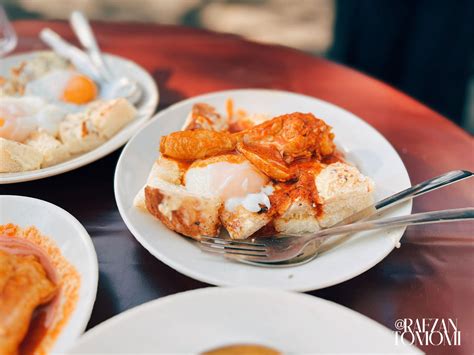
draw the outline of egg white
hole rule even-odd
[[[48,103],[43,99],[38,97],[24,96],[22,97],[0,97],[0,117],[3,123],[0,127],[0,137],[20,142],[24,140],[33,132],[39,129],[44,131],[54,136],[58,134],[59,124],[67,112],[59,107]]]
[[[247,161],[240,162],[240,163],[221,161],[203,166],[189,168],[185,175],[185,186],[188,191],[201,195],[221,197],[225,203],[225,207],[229,210],[234,210],[236,206],[241,205],[248,210],[252,212],[256,212],[260,210],[260,203],[270,208],[270,202],[267,196],[272,192],[264,187],[270,182],[267,177],[263,175]]]
[[[63,101],[62,97],[68,83],[75,75],[84,75],[74,70],[53,70],[38,78],[29,82],[28,82],[25,88],[25,93],[26,95],[39,97],[49,103],[53,104],[61,109],[70,113],[78,112],[84,110],[84,107],[90,103],[82,104],[82,105],[70,103]],[[101,98],[100,92],[96,100]]]

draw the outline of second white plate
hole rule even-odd
[[[408,174],[402,161],[388,141],[372,127],[351,113],[332,104],[307,96],[281,91],[249,89],[218,92],[189,99],[174,105],[156,115],[152,121],[133,137],[124,149],[118,163],[115,176],[115,196],[120,213],[128,227],[139,242],[156,257],[178,271],[195,279],[215,285],[238,286],[258,286],[300,291],[309,291],[333,285],[354,277],[369,269],[386,257],[399,241],[405,229],[401,228],[384,231],[359,233],[307,264],[296,267],[273,269],[240,264],[215,255],[203,253],[194,242],[170,230],[149,214],[137,210],[133,205],[133,198],[145,182],[150,169],[157,157],[160,137],[180,129],[193,104],[203,102],[213,105],[221,112],[225,112],[225,103],[228,98],[233,98],[236,107],[245,109],[248,113],[264,113],[275,115],[297,111],[313,113],[331,125],[336,136],[336,143],[346,154],[347,159],[356,164],[363,173],[375,180],[377,200],[410,186]],[[411,201],[386,215],[397,216],[411,213]]]
[[[248,288],[218,288],[214,287],[185,292],[149,302],[121,314],[101,324],[87,332],[69,352],[73,354],[197,354],[217,347],[240,344],[255,344],[267,346],[278,350],[285,354],[309,354],[324,353],[351,354],[355,353],[374,354],[391,353],[418,354],[422,352],[410,345],[396,344],[394,333],[388,329],[358,313],[331,302],[311,296],[280,291]]]
[[[138,82],[143,90],[143,97],[136,106],[138,113],[137,117],[109,140],[95,149],[59,164],[42,169],[30,171],[14,173],[0,173],[0,184],[16,183],[40,179],[56,175],[70,171],[91,163],[111,153],[125,144],[132,135],[136,133],[139,128],[143,126],[154,113],[158,103],[158,89],[154,80],[148,72],[137,64],[124,58],[109,54],[105,54],[105,59],[114,73],[118,75],[124,75]],[[28,60],[36,56],[38,52],[29,52],[0,59],[1,68],[0,75],[8,75],[10,68],[17,65],[23,61]]]

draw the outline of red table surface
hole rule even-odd
[[[413,184],[450,170],[461,169],[474,170],[474,139],[449,121],[420,103],[389,86],[351,69],[292,49],[249,42],[238,37],[189,28],[152,25],[95,23],[94,27],[103,50],[133,60],[148,70],[157,82],[160,92],[159,110],[183,99],[208,92],[237,88],[269,88],[287,90],[313,96],[341,106],[367,121],[385,136],[397,150],[408,170]],[[421,347],[426,352],[436,354],[474,354],[474,242],[474,227],[472,223],[454,223],[446,225],[410,227],[402,240],[402,246],[369,271],[344,283],[309,293],[346,306],[371,318],[393,330],[396,319],[448,318],[457,319],[462,346],[441,346]],[[92,237],[98,255],[100,274],[97,298],[89,325],[91,327],[125,310],[150,300],[183,291],[208,286],[178,273],[152,256],[136,241],[123,222],[116,207],[113,190],[114,169],[119,155],[119,151],[86,167],[58,176],[37,181],[0,187],[1,193],[35,197],[54,203],[70,212],[81,221]],[[466,181],[414,200],[414,212],[470,206],[474,206],[474,181]],[[13,24],[20,37],[16,53],[46,48],[37,37],[43,27],[49,26],[69,40],[77,43],[68,25],[62,22],[18,21]]]

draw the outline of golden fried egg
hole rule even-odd
[[[82,105],[87,104],[96,99],[98,95],[98,89],[93,80],[81,73],[71,70],[53,70],[38,78],[29,82],[26,86],[25,91],[26,95],[41,97],[45,100],[70,111],[75,111],[78,105]]]

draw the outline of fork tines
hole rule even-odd
[[[263,244],[249,242],[209,237],[202,237],[199,243],[202,250],[215,253],[224,254],[228,254],[246,256],[256,256],[267,257],[267,250],[265,245]]]

